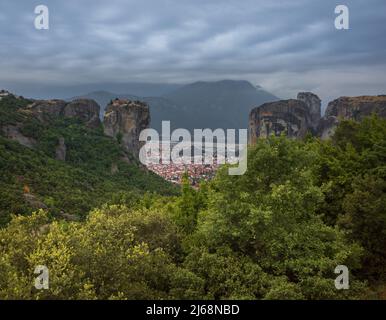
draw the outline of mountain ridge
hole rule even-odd
[[[196,128],[209,128],[214,129],[221,128],[226,129],[231,128],[238,129],[247,127],[248,123],[248,114],[253,108],[266,102],[277,101],[279,98],[258,86],[252,85],[249,81],[243,80],[233,80],[227,79],[216,81],[198,81],[184,85],[162,95],[142,97],[128,93],[122,93],[118,94],[107,91],[95,91],[82,95],[71,98],[69,100],[84,98],[95,99],[102,107],[101,116],[102,117],[106,105],[112,100],[116,98],[122,99],[139,100],[148,103],[150,107],[152,116],[151,127],[159,131],[161,130],[161,122],[164,120],[170,120],[172,129],[181,128],[185,128],[191,131]]]

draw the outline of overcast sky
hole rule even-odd
[[[110,82],[152,82],[187,83],[199,80],[244,79],[261,86],[282,98],[295,97],[298,91],[309,90],[318,94],[325,102],[341,95],[386,94],[386,0],[317,0],[173,0],[102,0],[43,0],[39,1],[21,0],[0,0],[0,87],[23,85],[31,83],[43,85],[69,85]],[[46,4],[50,11],[50,30],[36,30],[34,26],[34,7],[40,4]],[[334,11],[336,4],[346,4],[350,10],[350,30],[336,30],[334,26],[335,15]]]

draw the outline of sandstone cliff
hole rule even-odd
[[[321,101],[317,95],[311,92],[302,92],[297,95],[297,99],[283,100],[264,104],[252,110],[249,116],[249,143],[254,144],[259,137],[265,138],[272,134],[279,135],[285,132],[286,135],[293,138],[303,138],[309,132],[316,134],[321,117]]]
[[[94,127],[92,128],[98,127],[101,123],[99,116],[100,111],[100,107],[94,100],[86,99],[78,99],[66,104],[64,108],[63,113],[64,117],[78,118],[85,122],[88,127]]]
[[[3,126],[2,126],[1,130],[4,136],[9,139],[19,142],[20,144],[29,148],[33,148],[36,144],[37,143],[34,138],[28,137],[27,137],[21,133],[21,129],[20,125],[5,125]]]
[[[309,131],[313,133],[322,139],[328,139],[333,135],[337,126],[342,119],[346,119],[360,121],[365,117],[374,113],[382,117],[386,117],[386,95],[372,96],[346,97],[341,97],[329,103],[323,118],[321,118],[321,101],[318,96],[310,92],[302,92],[297,95],[297,100],[292,99],[269,103],[264,104],[252,110],[249,116],[249,142],[253,144],[257,138],[261,137],[265,138],[271,134],[278,135],[285,131],[289,137],[302,138]]]
[[[137,158],[140,147],[142,145],[139,141],[139,136],[141,131],[149,127],[150,121],[150,114],[148,105],[142,102],[123,99],[116,99],[107,106],[104,118],[104,133],[108,136],[116,138],[122,145],[125,149],[133,153]]]
[[[87,99],[83,99],[75,100],[71,102],[67,102],[63,100],[52,99],[54,100],[37,100],[28,106],[27,106],[26,110],[30,112],[40,120],[44,122],[49,120],[55,117],[61,116],[71,118],[77,118],[85,122],[86,126],[93,128],[98,127],[101,123],[99,118],[99,114],[100,106],[93,100]]]
[[[249,142],[253,144],[260,137],[265,138],[272,134],[279,135],[284,131],[290,137],[300,138],[306,135],[309,125],[310,117],[308,107],[305,102],[299,100],[291,99],[289,100],[283,100],[270,103],[266,103],[252,110],[249,116]]]
[[[43,122],[48,121],[53,118],[61,115],[66,104],[66,102],[62,100],[54,99],[52,100],[37,100],[35,101],[31,104],[26,107],[26,111],[30,112],[37,118],[41,121]]]
[[[308,108],[310,117],[309,122],[308,126],[312,128],[314,133],[316,133],[320,119],[321,119],[321,101],[319,97],[315,94],[311,92],[302,92],[297,94],[297,99],[302,101],[305,102]]]
[[[320,122],[318,128],[318,136],[324,139],[328,139],[334,132],[340,120],[345,119],[359,121],[368,116],[374,113],[382,117],[386,117],[386,95],[382,95],[378,96],[370,96],[348,97],[341,97],[329,103],[324,116]]]
[[[5,122],[0,125],[0,133],[10,139],[17,141],[21,144],[30,148],[34,148],[36,144],[35,139],[23,135],[25,123],[23,119],[28,119],[32,117],[39,120],[43,124],[48,126],[52,124],[52,120],[59,117],[80,119],[87,127],[94,128],[101,126],[100,116],[100,107],[94,100],[88,99],[76,99],[70,102],[58,99],[44,100],[30,100],[24,100],[26,105],[14,110],[22,117],[9,123]],[[123,147],[137,157],[141,144],[139,140],[140,131],[149,127],[150,121],[150,112],[147,104],[139,101],[134,101],[123,99],[116,99],[107,105],[104,120],[104,134],[118,140]],[[55,157],[57,160],[66,161],[67,147],[63,137],[59,136],[57,144],[55,148]],[[18,97],[6,91],[1,90],[0,95],[1,99],[13,97],[18,99]],[[130,163],[132,159],[123,156],[122,160]]]

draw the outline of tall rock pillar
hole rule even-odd
[[[313,129],[314,133],[316,133],[320,119],[321,119],[321,101],[319,97],[315,94],[310,92],[301,92],[297,94],[297,99],[303,101],[307,106],[309,110],[310,119],[309,120],[309,127]]]
[[[139,101],[134,101],[123,99],[116,99],[107,105],[104,120],[104,133],[108,136],[112,137],[118,140],[126,150],[131,152],[136,157],[138,157],[139,151],[142,145],[139,140],[139,136],[141,131],[149,127],[150,121],[150,112],[147,104]]]

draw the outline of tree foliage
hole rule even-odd
[[[167,188],[141,194],[138,187],[125,189],[131,182],[122,178],[102,179],[103,171],[110,163],[101,161],[102,170],[98,166],[100,154],[86,148],[86,155],[94,160],[82,163],[80,149],[74,147],[69,165],[60,163],[49,157],[42,148],[39,155],[3,138],[0,147],[2,172],[8,172],[1,181],[4,202],[0,202],[1,210],[21,211],[27,215],[14,215],[11,221],[0,230],[0,299],[45,299],[353,299],[366,297],[370,286],[384,287],[386,258],[386,199],[385,195],[386,121],[372,116],[359,123],[344,120],[331,141],[321,141],[310,137],[303,141],[295,141],[282,136],[259,140],[248,152],[248,170],[243,176],[228,176],[227,166],[221,167],[213,181],[204,184],[197,190],[190,187],[186,178],[179,194],[161,195]],[[45,197],[48,208],[29,214],[23,203],[23,186],[27,180],[30,189]],[[38,290],[33,286],[35,277],[34,270],[37,265],[45,265],[49,268],[50,289]],[[350,290],[336,290],[334,283],[336,276],[334,268],[345,264],[350,270]],[[53,213],[59,201],[61,207],[67,204],[82,216],[84,220],[68,222]],[[85,129],[73,124],[71,131],[73,147],[78,143]],[[23,174],[27,179],[17,183],[13,173]],[[63,136],[69,129],[66,123],[60,132]],[[143,179],[145,189],[154,181]],[[114,154],[116,146],[110,146],[109,153]],[[79,170],[74,169],[71,162],[79,164]],[[101,202],[92,201],[97,194]],[[98,175],[89,175],[95,169]]]

